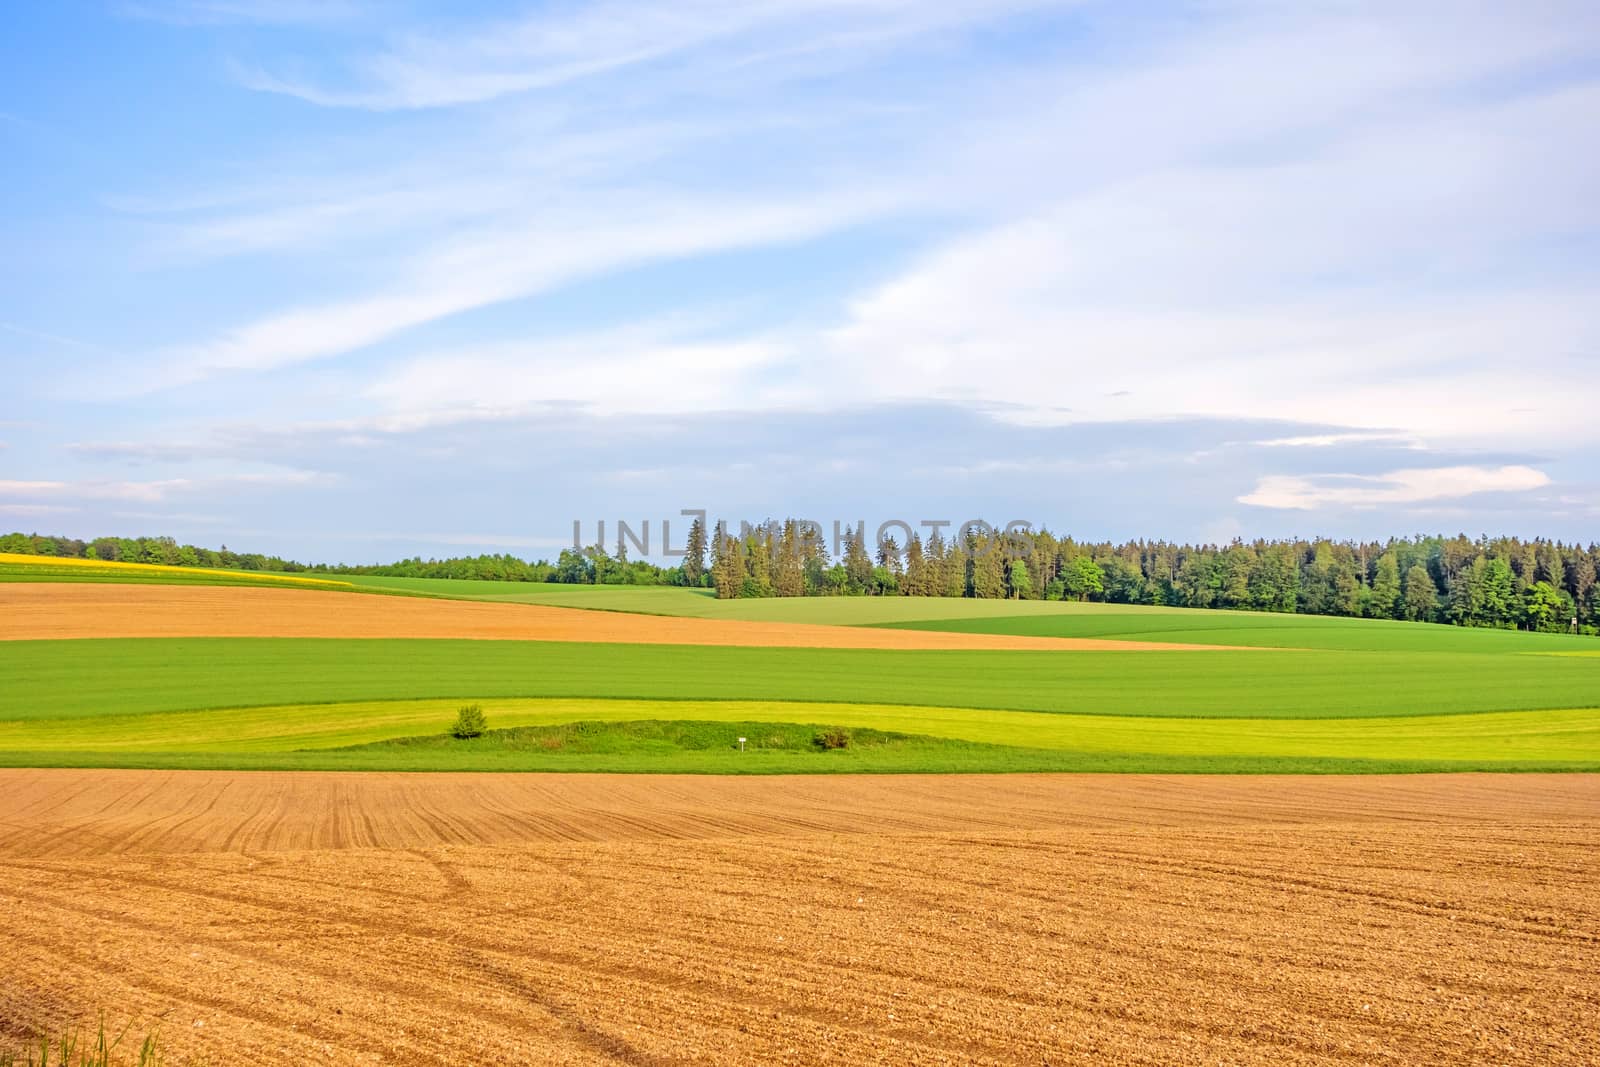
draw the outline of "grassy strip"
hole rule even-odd
[[[667,746],[644,744],[638,729],[627,750],[586,747],[565,750],[563,758],[604,754],[606,769],[738,771],[739,765],[706,755],[684,757],[667,749],[713,749],[737,736],[764,737],[763,730],[802,731],[802,742],[824,724],[922,742],[916,752],[882,753],[884,766],[902,770],[1155,768],[1199,763],[1207,767],[1391,764],[1409,769],[1600,769],[1600,715],[1586,709],[1342,720],[1188,719],[1077,715],[958,708],[768,702],[595,701],[559,699],[483,701],[492,728],[535,731],[567,731],[572,723],[653,723],[650,729],[677,739]],[[502,768],[521,758],[471,743],[445,743],[421,752],[396,739],[442,734],[453,719],[460,700],[424,700],[217,710],[109,718],[0,723],[0,765],[322,767],[479,770]]]
[[[549,697],[791,701],[920,705],[1122,715],[1195,717],[1350,718],[1600,706],[1600,660],[1582,657],[1512,656],[1491,658],[1453,653],[1304,652],[1091,652],[839,650],[439,640],[228,639],[0,641],[0,720],[130,714],[221,707],[387,699]]]

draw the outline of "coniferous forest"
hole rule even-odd
[[[720,598],[791,596],[921,596],[1067,600],[1380,618],[1549,631],[1600,633],[1600,544],[1580,545],[1542,539],[1420,536],[1376,542],[1262,539],[1196,546],[1163,541],[1089,542],[1038,531],[979,530],[962,539],[912,533],[903,545],[890,536],[875,545],[863,526],[842,533],[836,552],[812,525],[789,520],[707,531],[696,521],[680,564],[666,567],[627,558],[624,545],[562,550],[554,563],[501,554],[426,560],[417,557],[381,565],[308,564],[268,555],[202,548],[163,537],[78,539],[14,533],[0,537],[0,552],[244,570],[611,585],[670,585],[709,588]]]

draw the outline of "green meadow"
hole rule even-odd
[[[0,642],[0,765],[749,773],[1029,771],[1318,772],[1457,770],[1600,770],[1600,656],[1595,639],[1353,619],[1056,602],[866,598],[719,601],[697,590],[354,577],[361,591],[720,618],[1207,644],[1217,651],[888,651],[442,640],[134,639]],[[481,702],[490,718],[488,735],[464,742],[445,735],[456,706]],[[826,752],[807,740],[826,726],[852,731],[851,746]],[[735,737],[783,739],[738,750]]]
[[[669,587],[579,586],[475,580],[414,579],[355,576],[344,579],[368,591],[651,614],[739,620],[865,626],[1062,637],[1075,637],[1259,647],[1387,651],[1480,652],[1589,651],[1600,655],[1600,641],[1592,637],[1342,617],[1071,602],[912,597],[820,597],[717,600],[710,591]]]
[[[1060,652],[845,650],[451,640],[151,639],[0,642],[0,721],[372,699],[523,697],[749,700],[901,704],[1159,717],[1344,718],[1600,706],[1600,661],[1588,657],[1278,650]]]
[[[10,765],[323,769],[642,771],[749,773],[1122,770],[1148,772],[1511,770],[1579,770],[1600,768],[1600,716],[1588,709],[1351,719],[1184,719],[1007,711],[947,707],[771,701],[662,701],[558,699],[495,699],[484,703],[491,733],[465,742],[447,736],[459,699],[351,702],[0,722],[0,755]],[[827,726],[847,728],[852,742],[843,751],[824,751],[806,742]]]
[[[1600,770],[1600,659],[1582,656],[1268,649],[1207,652],[917,652],[415,640],[123,639],[0,643],[0,763],[27,765],[672,771],[734,773],[975,770],[1230,771]],[[582,752],[481,742],[383,743],[442,735],[459,703],[483,702],[493,730],[594,721],[760,722],[887,731],[922,740],[833,752],[736,753],[732,745],[675,750],[655,744]]]
[[[1063,638],[1107,638],[1135,641],[1158,641],[1263,648],[1435,653],[1452,652],[1491,655],[1538,653],[1582,653],[1598,644],[1594,637],[1353,618],[1177,609],[1150,609],[1152,614],[1117,612],[1029,614],[905,620],[885,625],[893,628]]]

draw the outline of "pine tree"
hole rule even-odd
[[[1222,587],[1219,592],[1219,600],[1226,607],[1247,608],[1251,605],[1250,582],[1251,574],[1257,563],[1257,555],[1254,549],[1236,540],[1223,555]]]
[[[872,560],[865,549],[860,531],[845,534],[843,562],[846,572],[849,590],[857,594],[870,592],[874,586],[874,580]]]
[[[742,593],[743,564],[740,558],[738,540],[727,534],[723,523],[718,523],[712,546],[712,583],[719,599],[737,598]]]
[[[1006,596],[1006,560],[1000,536],[990,534],[979,541],[975,539],[972,557],[971,579],[972,597],[1000,600]]]
[[[908,542],[905,557],[905,573],[901,585],[902,593],[911,596],[928,596],[928,567],[920,537],[914,531]]]
[[[942,570],[943,586],[942,595],[958,598],[971,596],[972,556],[970,545],[963,545],[952,541],[946,546]]]
[[[797,597],[805,594],[804,575],[800,537],[795,520],[791,519],[784,522],[776,558],[773,583],[776,594],[781,597]]]
[[[800,530],[800,544],[805,595],[821,595],[829,591],[828,573],[830,564],[826,543],[819,528],[813,522],[802,523]]]
[[[1369,602],[1369,613],[1372,617],[1388,619],[1395,617],[1395,610],[1401,595],[1401,583],[1399,567],[1395,554],[1391,551],[1380,556],[1377,563],[1376,573],[1371,588],[1371,596]]]
[[[1577,612],[1584,618],[1590,617],[1587,610],[1597,583],[1596,563],[1585,554],[1575,554],[1566,567],[1567,587],[1575,603]]]
[[[1438,608],[1437,589],[1431,575],[1426,567],[1420,564],[1414,564],[1407,572],[1404,584],[1403,600],[1405,617],[1414,621],[1430,621]]]
[[[682,571],[684,584],[691,587],[699,587],[704,584],[706,568],[706,533],[703,521],[698,515],[692,522],[688,535]]]
[[[771,597],[774,591],[772,578],[773,564],[773,546],[771,526],[764,524],[752,531],[744,538],[741,547],[744,559],[743,583],[740,595],[751,597]]]
[[[882,539],[879,543],[877,561],[878,565],[884,568],[897,577],[903,573],[903,568],[899,546],[896,540],[891,536]]]

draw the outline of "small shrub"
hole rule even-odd
[[[812,742],[818,747],[824,750],[840,750],[848,747],[851,739],[849,731],[841,727],[831,727],[818,732]]]
[[[468,739],[480,736],[486,730],[486,720],[481,706],[476,704],[462,706],[459,710],[457,718],[451,730],[452,736],[458,739]]]

